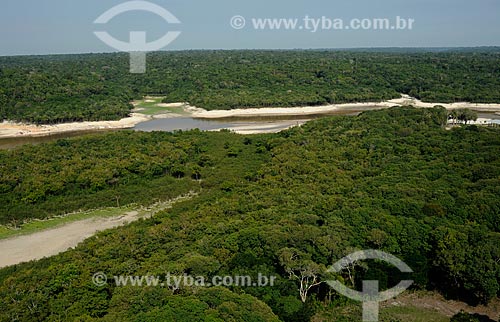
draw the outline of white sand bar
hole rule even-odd
[[[326,114],[332,114],[389,108],[395,106],[411,106],[423,108],[431,108],[438,105],[451,109],[467,108],[483,112],[495,112],[500,113],[500,104],[469,103],[465,102],[455,103],[426,103],[406,95],[402,95],[401,98],[380,102],[336,104],[321,106],[291,107],[263,108],[253,108],[226,110],[213,110],[209,111],[182,103],[158,104],[159,107],[169,107],[182,108],[186,114],[194,118],[205,119],[239,118],[254,117],[308,116]],[[71,132],[114,129],[123,129],[132,128],[138,124],[156,118],[182,117],[182,114],[168,113],[152,116],[139,113],[132,113],[131,116],[117,121],[82,122],[66,123],[51,125],[37,125],[9,122],[0,123],[0,138],[33,137]],[[250,133],[243,129],[240,133]]]

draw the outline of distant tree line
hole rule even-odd
[[[148,67],[147,73],[139,75],[129,73],[128,54],[65,55],[52,56],[0,57],[0,119],[45,124],[75,121],[117,120],[129,114],[132,107],[129,102],[147,94],[166,96],[165,102],[187,102],[206,109],[232,109],[236,108],[317,105],[336,103],[380,101],[398,97],[402,93],[427,101],[444,103],[462,101],[489,103],[500,102],[500,55],[496,50],[480,52],[440,52],[436,53],[394,52],[304,51],[203,51],[161,52],[149,54],[147,59]]]

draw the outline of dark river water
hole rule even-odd
[[[148,132],[155,131],[164,131],[187,130],[195,129],[197,128],[203,131],[214,130],[221,128],[227,128],[232,127],[236,125],[236,123],[225,120],[207,120],[195,119],[188,117],[183,117],[179,118],[174,118],[156,119],[149,121],[141,123],[135,126],[134,129],[138,131],[144,131]]]

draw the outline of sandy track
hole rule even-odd
[[[0,268],[12,265],[55,255],[68,249],[74,247],[87,238],[95,234],[96,232],[120,226],[133,221],[137,220],[140,216],[137,211],[132,211],[123,214],[122,216],[105,218],[92,218],[74,222],[58,227],[42,231],[28,235],[24,235],[10,238],[4,240],[0,240]]]
[[[174,203],[184,200],[190,199],[198,194],[191,190],[190,192],[172,199],[164,201],[160,201],[147,207],[141,207],[136,210],[128,211],[124,210],[122,215],[110,217],[94,217],[68,223],[54,228],[48,229],[27,235],[22,235],[0,240],[0,268],[20,263],[52,256],[74,247],[87,238],[93,236],[96,232],[121,226],[139,219],[149,217],[161,211],[171,208]]]
[[[499,313],[500,311],[500,300],[494,298],[487,306],[481,305],[475,306],[471,306],[463,302],[445,299],[442,295],[436,292],[406,292],[393,299],[381,303],[381,307],[398,306],[410,306],[418,308],[423,308],[429,310],[434,310],[448,317],[451,317],[461,311],[464,311],[475,315],[475,313],[487,316],[494,321],[498,321],[500,317]]]

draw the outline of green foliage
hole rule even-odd
[[[434,308],[419,308],[411,306],[390,306],[388,307],[382,304],[379,313],[378,321],[383,322],[450,322],[450,318],[439,312]],[[314,317],[314,321],[329,322],[358,322],[362,320],[362,312],[360,304],[351,304],[345,306],[333,307],[318,313]]]
[[[455,123],[459,122],[458,121],[462,122],[466,124],[470,121],[476,121],[478,117],[478,113],[469,109],[456,109],[458,110],[454,110],[450,111],[448,117],[452,119],[454,124]]]
[[[132,107],[130,101],[149,94],[165,96],[165,102],[188,102],[196,106],[208,109],[226,109],[254,107],[321,105],[335,103],[378,101],[399,97],[401,92],[429,102],[449,102],[464,101],[490,103],[500,102],[500,75],[498,50],[489,52],[405,53],[393,53],[330,51],[205,51],[161,52],[148,54],[148,73],[138,75],[129,73],[129,60],[127,54],[70,55],[51,56],[0,57],[0,120],[4,119],[42,124],[76,121],[116,120],[129,114]]]
[[[224,170],[225,164],[236,161],[238,156],[231,156],[231,161],[221,150],[219,140],[229,141],[242,152],[242,157],[252,156],[255,161],[264,159],[266,155],[255,155],[254,147],[243,144],[240,138],[228,133],[211,133],[203,134],[198,131],[186,133],[137,133],[125,131],[101,135],[94,135],[71,139],[62,139],[50,144],[31,146],[27,145],[17,149],[0,151],[0,188],[0,224],[10,224],[16,227],[25,220],[35,218],[42,219],[75,211],[113,206],[121,206],[133,203],[148,204],[158,200],[166,200],[210,185],[216,174]],[[196,182],[206,176],[206,181]]]
[[[451,322],[492,322],[494,321],[490,319],[486,316],[483,316],[479,314],[471,314],[463,312],[460,312],[452,317],[450,321]]]
[[[327,308],[332,308],[324,316],[340,321],[359,320],[360,304],[356,303],[356,312],[342,313],[354,305],[322,283],[308,289],[305,303],[300,300],[300,280],[289,276],[324,276],[317,273],[355,250],[375,248],[389,252],[405,261],[415,273],[408,276],[371,261],[354,266],[335,277],[347,284],[358,286],[364,277],[376,277],[384,287],[391,287],[407,276],[415,280],[414,288],[441,290],[445,295],[474,303],[487,302],[499,295],[500,260],[500,137],[496,129],[463,127],[445,130],[442,125],[444,109],[393,108],[388,110],[366,112],[356,117],[335,117],[320,119],[278,134],[250,136],[250,141],[231,133],[201,133],[196,131],[172,134],[127,132],[69,140],[69,153],[58,149],[58,143],[4,152],[3,162],[21,167],[4,173],[5,182],[18,182],[10,176],[28,167],[41,182],[51,175],[50,169],[67,172],[72,168],[58,162],[56,151],[71,163],[73,155],[82,155],[77,164],[109,164],[94,156],[111,142],[130,143],[122,161],[137,178],[155,178],[156,153],[165,143],[167,155],[175,154],[176,158],[162,158],[169,165],[179,158],[185,158],[185,177],[174,180],[202,187],[198,197],[181,202],[149,219],[101,233],[85,241],[75,249],[47,259],[0,270],[0,320],[71,320],[77,317],[110,320],[206,319],[210,321],[273,320],[308,321]],[[215,275],[273,275],[277,277],[273,287],[200,288],[185,286],[175,290],[159,287],[127,288],[110,285],[98,288],[92,285],[91,277],[97,270],[112,275],[204,274],[209,278]],[[381,317],[388,321],[404,320],[405,310]],[[191,179],[194,165],[201,167],[202,182]],[[100,168],[99,178],[116,168],[114,164]],[[29,204],[34,207],[46,202],[39,198]],[[90,171],[79,181],[94,180]],[[228,150],[238,151],[238,156],[228,156]],[[83,151],[89,151],[87,160],[83,158]],[[158,193],[148,187],[149,195]],[[31,162],[43,158],[43,162]]]
[[[500,236],[490,232],[482,227],[469,226],[460,226],[460,231],[446,227],[439,227],[433,232],[434,238],[435,259],[433,265],[435,270],[436,284],[445,294],[461,297],[475,303],[486,302],[490,299],[495,297],[500,289],[499,273],[500,243]]]
[[[236,294],[226,289],[220,288],[201,289],[195,293],[182,296],[176,296],[164,290],[158,289],[144,289],[120,288],[112,299],[112,308],[110,314],[104,318],[104,321],[184,321],[189,322],[193,321],[208,322],[243,321],[280,321],[265,304],[251,296],[242,294]]]

